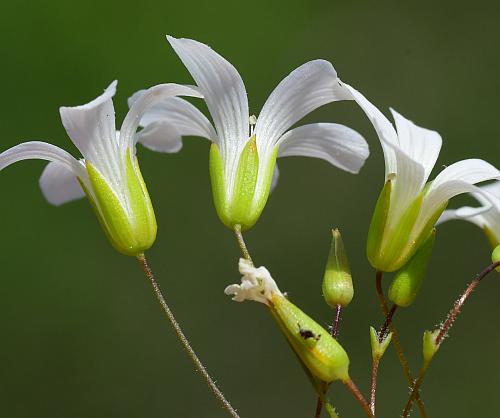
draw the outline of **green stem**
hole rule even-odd
[[[193,349],[171,310],[170,309],[162,293],[146,258],[144,254],[139,254],[137,258],[146,276],[152,287],[156,297],[175,332],[179,340],[197,369],[203,377],[215,396],[221,403],[224,409],[234,418],[240,418],[236,411],[225,397],[209,374]]]
[[[253,264],[252,258],[251,257],[244,240],[241,229],[241,225],[238,224],[234,226],[234,230],[238,245],[244,258],[249,261]]]
[[[405,355],[402,346],[398,331],[392,322],[388,325],[392,333],[392,337],[391,341],[395,348],[398,359],[405,375],[410,386],[413,386],[414,380]],[[387,319],[390,311],[388,307],[382,287],[382,271],[376,271],[376,288],[382,310]],[[422,418],[428,418],[428,416],[422,399],[419,392],[417,392],[415,398]]]

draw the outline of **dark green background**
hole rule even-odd
[[[115,77],[120,81],[115,103],[119,122],[126,113],[126,100],[134,91],[162,82],[192,82],[188,74],[163,37],[166,33],[198,39],[213,46],[240,70],[249,93],[251,112],[256,114],[275,85],[295,67],[315,57],[332,60],[341,78],[360,89],[387,114],[389,105],[421,125],[438,130],[445,140],[438,167],[473,156],[499,164],[498,119],[500,11],[495,1],[357,1],[161,1],[71,1],[3,2],[0,11],[2,150],[26,139],[44,139],[78,154],[64,133],[58,114],[58,106],[82,104],[97,96]],[[86,200],[55,208],[44,202],[37,184],[44,162],[25,162],[6,169],[0,176],[2,245],[0,307],[0,416],[9,418],[210,417],[226,416],[194,371],[166,323],[135,260],[118,254],[109,246]],[[197,351],[243,417],[313,417],[315,399],[308,382],[264,306],[253,303],[236,304],[222,294],[225,285],[238,281],[237,261],[239,254],[231,233],[218,221],[212,204],[208,172],[208,142],[187,137],[182,153],[162,156],[140,148],[139,157],[159,221],[158,241],[148,255],[161,285]],[[351,375],[366,394],[368,386],[370,358],[368,327],[382,322],[375,296],[373,273],[365,257],[365,240],[371,212],[383,181],[383,161],[378,140],[369,122],[353,103],[336,103],[318,110],[306,120],[344,122],[364,133],[373,153],[359,176],[352,176],[315,159],[287,158],[280,162],[281,180],[257,225],[246,236],[256,264],[265,265],[298,305],[325,325],[333,315],[321,298],[320,284],[329,244],[329,227],[341,227],[352,265],[357,295],[345,313],[340,339],[351,358]],[[423,392],[431,417],[499,417],[500,362],[499,279],[491,276],[472,297],[433,364]],[[468,280],[489,262],[490,250],[479,228],[455,221],[440,228],[429,276],[416,303],[396,318],[414,370],[420,365],[422,331],[438,324]],[[379,417],[398,417],[409,390],[391,347],[380,370]],[[331,390],[342,417],[362,417],[361,411],[340,383]],[[451,204],[456,206],[467,199],[457,199]]]

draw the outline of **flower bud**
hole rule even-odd
[[[345,381],[349,379],[348,369],[349,363],[349,359],[347,354],[339,343],[331,336],[329,332],[280,294],[275,293],[272,298],[270,306],[271,311],[281,328],[291,346],[304,365],[314,378],[316,378],[323,382],[328,383],[337,380]]]
[[[136,158],[132,159],[129,152],[127,152],[126,161],[126,180],[125,197],[119,198],[103,176],[87,160],[86,167],[92,189],[91,193],[81,182],[82,187],[87,195],[96,213],[101,225],[112,244],[118,251],[126,255],[137,256],[152,246],[156,238],[157,226],[153,207]]]
[[[384,336],[383,340],[380,343],[379,334],[374,327],[370,327],[370,338],[372,354],[372,358],[374,361],[378,361],[381,359],[390,343],[392,338],[392,332],[391,332]]]
[[[388,295],[390,300],[397,305],[401,307],[407,307],[413,302],[421,287],[424,278],[427,272],[428,265],[430,260],[435,239],[435,228],[429,236],[409,262],[398,271],[390,286]]]
[[[493,250],[492,255],[492,261],[493,263],[497,263],[500,262],[500,245],[499,245]],[[500,266],[496,268],[496,271],[500,272]]]
[[[433,357],[439,349],[439,345],[436,342],[436,338],[438,335],[440,330],[438,329],[434,331],[425,331],[423,338],[423,353],[424,363],[427,364],[431,361]]]
[[[353,300],[354,291],[350,269],[347,256],[341,235],[338,229],[332,231],[332,240],[328,259],[324,275],[322,287],[324,298],[329,305],[334,308],[338,305],[345,307]]]
[[[241,153],[235,179],[227,179],[224,163],[217,145],[213,143],[210,150],[210,171],[214,203],[219,217],[226,226],[233,229],[235,225],[240,225],[242,230],[248,229],[256,223],[268,199],[277,155],[278,147],[274,150],[268,162],[261,166],[258,153],[255,134],[249,140]],[[233,184],[232,192],[227,189],[229,181]]]

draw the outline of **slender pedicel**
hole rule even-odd
[[[245,243],[241,228],[241,225],[238,224],[234,226],[234,230],[238,245],[244,258],[249,261],[253,264],[253,262],[249,252]]]
[[[358,388],[352,380],[353,379],[347,379],[347,380],[343,382],[361,406],[364,411],[368,417],[372,418],[376,418],[372,412],[368,403],[363,396]]]
[[[234,418],[240,418],[236,411],[229,402],[214,381],[191,346],[187,338],[183,332],[173,313],[170,309],[162,293],[146,258],[144,254],[139,254],[137,258],[146,276],[152,287],[156,297],[174,330],[178,338],[197,369],[201,374],[214,394],[221,403],[224,409]]]
[[[424,362],[418,377],[413,386],[412,384],[412,391],[402,414],[402,418],[407,418],[411,411],[412,404],[421,385],[433,356],[440,346],[461,311],[461,309],[468,298],[483,279],[490,273],[500,266],[500,261],[496,261],[490,265],[475,277],[467,287],[459,299],[455,302],[446,319],[431,343],[433,343],[434,351],[429,358],[424,358]],[[431,338],[433,337],[431,332],[430,334]]]
[[[392,334],[392,342],[397,353],[398,359],[409,384],[413,386],[414,381],[408,362],[404,353],[397,329],[391,322],[390,327]],[[376,288],[382,310],[385,316],[389,315],[389,310],[382,287],[382,271],[376,271]],[[428,416],[422,399],[418,391],[416,394],[416,399],[420,414],[424,418],[428,418]]]

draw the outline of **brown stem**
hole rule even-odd
[[[410,414],[413,401],[421,386],[423,382],[428,366],[428,361],[422,368],[413,386],[411,391],[410,396],[404,409],[402,413],[401,418],[407,418]]]
[[[393,305],[389,311],[386,315],[386,318],[384,323],[380,330],[379,335],[379,343],[383,342],[388,333],[388,329],[392,326],[392,319],[396,310],[398,306],[394,303]]]
[[[490,273],[500,266],[500,261],[491,264],[473,279],[459,299],[455,302],[453,307],[449,313],[438,334],[435,339],[435,344],[438,348],[445,337],[459,314],[465,302],[482,280]],[[421,371],[414,385],[412,385],[412,390],[409,398],[403,413],[402,418],[407,418],[410,412],[412,404],[421,385],[428,367],[431,360],[428,360],[423,366]]]
[[[371,378],[370,402],[370,408],[373,414],[375,414],[376,396],[377,382],[378,368],[380,360],[379,358],[374,358],[372,363]]]
[[[317,402],[315,414],[314,418],[320,418],[322,410],[323,404],[322,398],[319,396],[317,400]]]
[[[467,299],[484,277],[485,277],[499,266],[500,266],[500,260],[499,262],[493,263],[475,277],[458,300],[455,302],[454,306],[448,315],[446,320],[443,324],[435,340],[435,344],[439,346],[456,319],[462,307]]]
[[[234,226],[234,230],[238,245],[244,258],[249,261],[253,264],[252,258],[251,257],[244,240],[241,229],[241,225],[238,224]]]
[[[203,377],[210,388],[222,405],[233,418],[240,418],[236,411],[225,397],[209,374],[193,349],[171,310],[170,309],[162,293],[146,258],[144,254],[140,254],[137,258],[146,276],[152,287],[156,297],[181,343],[197,369]]]
[[[375,417],[371,410],[369,405],[353,381],[349,377],[349,379],[343,382],[347,387],[361,406],[369,418],[375,418]]]
[[[337,339],[339,331],[339,327],[341,318],[342,307],[339,303],[336,306],[336,312],[334,321],[332,325],[331,332],[332,337],[336,339]]]
[[[413,387],[414,380],[405,355],[402,346],[398,331],[391,320],[389,328],[392,333],[392,337],[391,342],[394,346],[401,366],[409,384]],[[376,271],[376,288],[382,310],[385,316],[389,315],[389,310],[382,287],[382,271]],[[421,417],[424,418],[428,418],[423,401],[418,391],[415,397]]]

